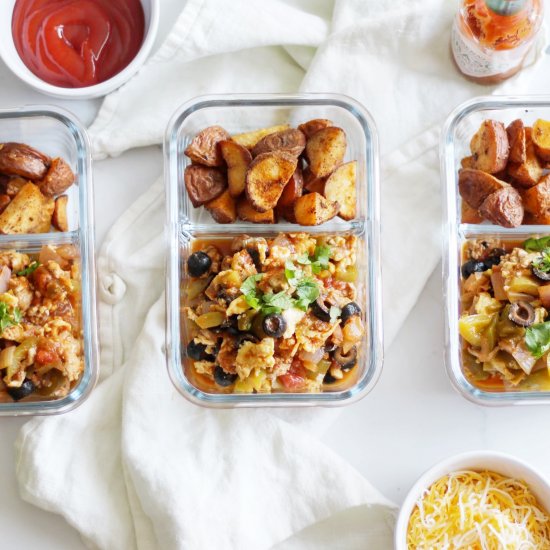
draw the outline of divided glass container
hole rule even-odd
[[[171,380],[182,395],[197,404],[214,407],[295,406],[337,406],[355,401],[370,391],[378,379],[382,365],[382,338],[380,278],[378,167],[378,147],[376,130],[370,114],[352,98],[334,94],[240,94],[198,97],[181,106],[174,115],[168,126],[164,144],[167,206],[167,230],[169,237],[169,252],[167,260],[167,327],[166,348],[167,366]],[[186,263],[196,241],[222,239],[230,242],[234,237],[242,235],[271,237],[287,232],[305,232],[313,235],[354,235],[358,237],[357,262],[359,277],[356,284],[358,293],[357,300],[362,309],[362,320],[366,328],[353,384],[340,390],[317,393],[219,393],[194,382],[185,354],[188,326],[182,310],[185,285],[189,281]],[[215,222],[204,208],[193,209],[184,185],[184,169],[191,162],[184,154],[185,149],[200,130],[212,125],[220,125],[232,135],[286,123],[293,127],[313,118],[327,118],[346,132],[347,150],[344,162],[357,159],[357,215],[351,222],[336,218],[318,226],[302,226],[281,220],[274,224],[257,224],[240,221],[223,225]]]
[[[73,245],[78,249],[81,273],[81,290],[82,296],[80,317],[82,333],[84,370],[79,380],[65,397],[54,399],[33,394],[21,401],[14,402],[9,398],[0,400],[0,415],[43,415],[64,413],[82,403],[89,395],[96,383],[99,371],[96,308],[93,230],[93,196],[90,149],[86,132],[77,119],[65,110],[51,106],[30,106],[26,107],[0,111],[0,143],[15,142],[27,144],[51,157],[61,157],[68,163],[76,176],[75,182],[64,194],[68,195],[67,211],[69,231],[34,234],[0,235],[0,250],[13,250],[28,254],[38,254],[44,245]]]
[[[526,382],[515,388],[511,387],[494,389],[482,388],[469,381],[464,372],[461,338],[459,332],[461,281],[462,248],[468,240],[497,239],[503,243],[518,244],[529,238],[550,235],[550,225],[522,225],[517,228],[506,228],[486,222],[479,224],[461,224],[462,200],[458,191],[458,172],[462,158],[470,155],[470,140],[485,119],[501,121],[505,126],[517,119],[522,119],[526,126],[531,126],[536,119],[550,120],[550,98],[543,96],[505,97],[491,96],[476,98],[457,107],[450,115],[443,129],[440,154],[443,191],[443,209],[444,239],[443,270],[446,311],[445,322],[445,359],[447,372],[455,388],[468,399],[481,405],[505,405],[550,403],[550,373],[543,371],[530,375]]]

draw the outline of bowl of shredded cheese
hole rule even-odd
[[[544,476],[522,461],[506,454],[487,451],[475,451],[451,457],[433,466],[419,479],[409,492],[400,510],[395,533],[395,550],[459,550],[550,550],[550,485]]]

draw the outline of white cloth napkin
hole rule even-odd
[[[162,185],[159,180],[113,227],[98,258],[103,381],[85,404],[69,415],[26,423],[18,443],[18,478],[24,499],[64,516],[93,548],[148,549],[375,548],[391,548],[392,506],[368,482],[314,438],[334,420],[334,411],[210,411],[188,404],[171,386],[164,369],[163,240],[162,230],[164,215]],[[430,0],[350,0],[333,2],[265,0],[252,6],[246,1],[189,0],[164,44],[131,81],[107,98],[90,131],[97,158],[118,154],[131,147],[160,143],[170,114],[184,101],[201,93],[256,91],[340,91],[357,98],[374,114],[382,139],[382,174],[383,256],[386,342],[392,341],[439,258],[439,179],[437,155],[438,124],[457,102],[488,90],[466,82],[454,72],[448,53],[450,23],[454,4]],[[508,85],[518,90],[530,78],[525,71]]]

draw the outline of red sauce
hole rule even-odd
[[[12,22],[12,32],[16,48],[25,65],[38,77],[53,85],[70,88],[85,87],[103,82],[123,70],[137,54],[143,41],[145,24],[143,8],[139,0],[16,0]]]

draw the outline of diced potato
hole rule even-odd
[[[522,192],[523,203],[525,210],[531,214],[536,218],[542,218],[550,211],[550,175],[546,175],[540,180],[538,184]]]
[[[474,168],[492,174],[500,171],[504,169],[508,161],[509,149],[508,135],[506,129],[502,123],[494,120],[485,120],[472,138],[470,145],[471,152],[474,159]]]
[[[462,201],[461,206],[462,213],[461,218],[462,223],[469,224],[478,224],[483,221],[483,217],[479,213],[477,209],[473,208],[464,201]]]
[[[514,178],[514,182],[519,186],[528,188],[537,184],[543,173],[543,168],[535,150],[535,146],[532,139],[532,132],[531,128],[525,128],[526,138],[526,152],[525,161],[521,163],[509,162],[507,168],[508,174]]]
[[[318,177],[326,177],[330,175],[338,165],[342,163],[346,150],[346,136],[343,129],[332,126],[320,130],[312,135],[308,140],[306,146],[306,154],[311,172]]]
[[[330,201],[318,193],[309,193],[297,199],[294,206],[296,222],[301,225],[305,225],[309,226],[318,225],[327,221],[335,217],[340,209],[339,203]]]
[[[245,197],[238,198],[237,207],[237,214],[239,219],[253,223],[262,223],[271,224],[275,223],[275,213],[273,209],[271,209],[265,212],[259,212],[253,208]]]
[[[35,184],[27,183],[14,198],[0,216],[0,233],[5,234],[38,233],[44,233],[49,231],[51,226],[51,220],[55,206],[54,199],[43,195]]]
[[[329,201],[340,203],[340,209],[338,215],[343,219],[348,221],[354,219],[356,215],[356,161],[352,161],[339,166],[329,177],[325,184],[324,195]]]
[[[283,151],[297,157],[303,152],[306,143],[306,139],[303,133],[299,130],[292,128],[269,134],[261,139],[254,147],[252,151],[253,156],[274,151]]]
[[[225,319],[225,315],[218,311],[213,311],[200,315],[196,320],[197,325],[202,329],[206,329],[218,326],[222,324]]]
[[[479,208],[479,212],[485,219],[501,226],[511,228],[520,226],[523,221],[524,211],[522,200],[520,194],[514,187],[506,186],[496,191],[487,197]]]
[[[477,314],[473,315],[466,315],[461,317],[459,321],[459,333],[468,343],[476,347],[481,347],[482,339],[485,331],[492,321],[495,314],[491,315],[483,314]]]
[[[221,141],[230,139],[230,135],[226,130],[219,126],[210,126],[199,132],[185,150],[184,153],[194,162],[202,165],[219,167],[223,166],[223,158],[219,146]]]
[[[232,197],[237,197],[243,193],[245,188],[247,171],[252,159],[250,152],[243,146],[231,140],[220,141],[220,147],[221,153],[227,165],[227,175],[229,192]]]
[[[509,157],[509,162],[520,163],[524,163],[526,160],[526,134],[524,125],[522,119],[516,119],[507,127],[507,131],[510,148]]]
[[[69,225],[67,212],[68,196],[66,195],[62,195],[55,199],[55,203],[54,210],[52,218],[52,223],[56,229],[60,231],[65,232],[69,231]]]
[[[283,217],[290,222],[295,223],[294,206],[296,199],[302,196],[303,186],[303,180],[301,168],[298,166],[293,174],[285,186],[276,206],[276,211],[279,217]]]
[[[75,175],[69,165],[62,158],[54,158],[51,162],[51,164],[45,177],[37,183],[42,194],[49,197],[53,197],[65,192],[75,181]]]
[[[6,194],[0,194],[0,213],[4,211],[10,202],[11,200],[10,196],[9,196]]]
[[[504,287],[505,281],[500,269],[493,268],[491,275],[491,282],[495,299],[503,301],[507,300],[507,295]]]
[[[288,129],[289,128],[289,124],[283,124],[270,127],[264,128],[254,131],[233,135],[231,139],[241,145],[248,149],[252,149],[262,138],[272,133]]]
[[[219,196],[224,192],[228,185],[226,176],[224,172],[217,168],[198,165],[190,165],[185,168],[184,175],[184,183],[189,197],[194,207],[197,208]]]
[[[548,285],[538,286],[539,297],[541,301],[542,306],[547,309],[550,309],[550,284],[546,284]]]
[[[236,204],[236,200],[230,195],[229,190],[226,189],[221,195],[205,204],[205,208],[209,211],[215,221],[224,224],[232,223],[237,219]]]
[[[461,161],[461,167],[464,168],[475,169],[475,160],[473,156],[467,156],[469,157],[464,157]]]
[[[312,192],[316,192],[324,195],[324,190],[327,177],[320,178],[314,175],[311,171],[309,167],[306,167],[303,172],[304,187],[307,191]]]
[[[483,171],[475,169],[461,169],[459,172],[459,179],[458,184],[460,195],[465,202],[474,209],[478,209],[488,196],[494,192],[504,187],[508,186],[508,184]]]
[[[533,124],[532,133],[532,139],[537,153],[540,158],[545,161],[550,161],[550,121],[539,119]]]
[[[539,292],[538,290],[539,286],[537,282],[531,278],[524,276],[517,276],[512,279],[508,287],[508,292],[517,293],[528,294],[532,296],[538,296]]]
[[[313,134],[322,129],[333,125],[332,121],[325,119],[313,119],[299,125],[298,128],[306,137],[306,138],[310,138]]]
[[[265,212],[275,207],[281,195],[286,184],[295,171],[297,166],[297,158],[287,153],[279,151],[271,151],[257,156],[251,163],[247,172],[245,192],[248,199],[253,208],[260,212]]]

